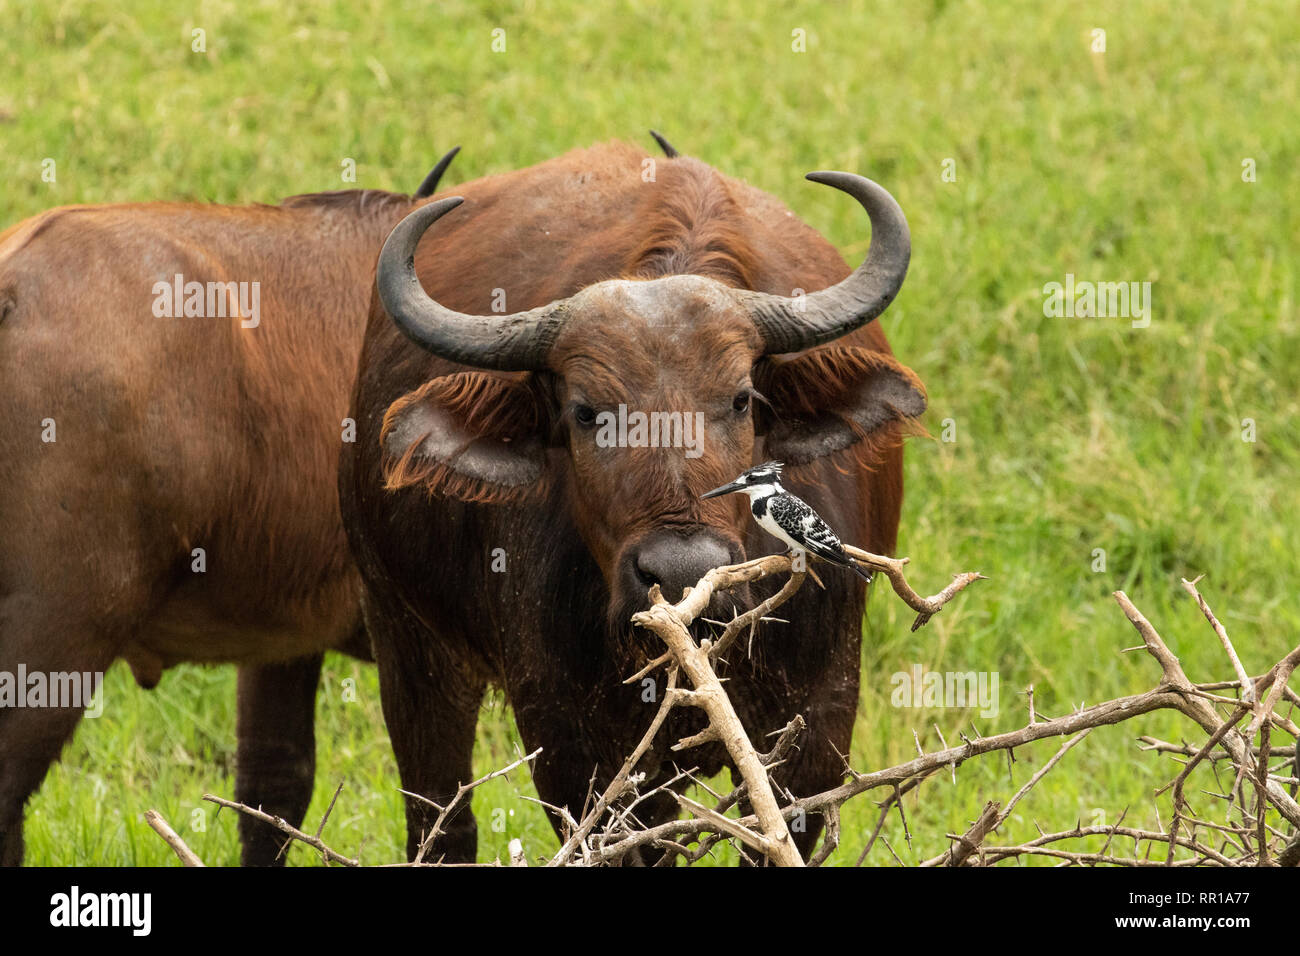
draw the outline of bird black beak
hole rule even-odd
[[[701,495],[700,499],[707,499],[743,490],[745,485],[738,481],[721,486]]]

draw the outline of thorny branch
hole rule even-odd
[[[1105,701],[1049,720],[1036,712],[1031,688],[1027,726],[992,736],[961,736],[962,744],[925,753],[917,737],[917,757],[897,765],[862,774],[847,766],[845,783],[810,797],[790,794],[771,778],[805,730],[801,716],[773,735],[779,738],[768,753],[758,753],[713,668],[721,655],[795,594],[811,570],[795,571],[789,556],[776,555],[710,571],[674,605],[652,588],[652,607],[633,619],[665,641],[668,649],[627,680],[633,682],[666,665],[667,688],[639,743],[599,794],[590,793],[580,815],[551,807],[566,824],[561,849],[544,862],[549,866],[608,865],[658,850],[657,865],[699,861],[725,840],[736,844],[743,856],[791,866],[806,865],[790,836],[789,820],[820,813],[825,835],[808,862],[822,865],[840,844],[844,803],[868,791],[887,786],[891,793],[878,804],[880,816],[858,862],[864,861],[879,837],[888,815],[936,774],[946,777],[971,758],[999,751],[1008,754],[1041,738],[1070,737],[1005,805],[992,801],[964,833],[947,833],[948,849],[920,865],[977,866],[1036,856],[1057,860],[1059,865],[1182,866],[1300,865],[1300,805],[1296,801],[1296,746],[1272,743],[1273,729],[1295,738],[1300,731],[1277,707],[1300,699],[1285,685],[1300,662],[1299,646],[1262,675],[1252,678],[1193,580],[1182,582],[1217,636],[1236,679],[1194,684],[1154,627],[1122,591],[1113,596],[1161,670],[1160,681],[1147,692]],[[1142,749],[1185,759],[1181,772],[1156,795],[1171,791],[1172,815],[1168,828],[1122,826],[1128,807],[1114,825],[1076,826],[1006,846],[987,843],[1036,784],[1096,727],[1121,723],[1161,709],[1182,713],[1206,735],[1199,745],[1141,737]],[[709,719],[705,730],[673,745],[677,753],[710,741],[723,744],[743,781],[727,794],[713,793],[688,768],[648,791],[637,765],[651,748],[672,709],[684,705],[701,708]],[[733,616],[716,639],[696,641],[689,629],[719,592],[775,574],[789,575],[781,589],[755,607]],[[982,574],[964,573],[932,597],[920,597],[902,571],[908,562],[847,548],[863,565],[885,575],[897,595],[916,613],[915,631]],[[1197,815],[1186,800],[1185,785],[1197,767],[1230,766],[1233,778],[1206,794],[1224,801],[1229,818],[1221,823]],[[445,807],[411,793],[440,811],[414,862],[421,864],[445,824],[477,786],[537,757],[536,752],[461,788]],[[264,820],[319,852],[325,862],[360,865],[312,836],[254,808],[205,795],[209,800]],[[636,812],[651,797],[669,793],[688,816],[652,826],[643,825]],[[1099,851],[1062,849],[1059,843],[1105,838]],[[708,799],[686,797],[674,789],[693,781]],[[510,865],[527,865],[522,846],[511,841]],[[1111,850],[1115,840],[1132,841],[1131,857]],[[753,809],[743,816],[726,816],[742,802]],[[1164,859],[1150,859],[1153,848],[1166,846]],[[1236,698],[1213,693],[1236,689]]]

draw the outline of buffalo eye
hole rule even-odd
[[[577,424],[587,429],[596,423],[596,412],[591,406],[583,404],[575,406],[574,413],[574,418]]]
[[[744,413],[748,411],[750,406],[751,396],[750,391],[746,390],[737,394],[733,400],[733,409],[738,413]]]

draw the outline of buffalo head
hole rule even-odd
[[[423,485],[430,492],[472,501],[518,500],[560,480],[572,520],[606,579],[613,615],[644,606],[647,587],[657,582],[671,601],[715,565],[741,560],[748,519],[742,500],[700,500],[700,495],[753,464],[756,439],[765,442],[764,455],[798,466],[849,447],[883,442],[925,409],[924,392],[916,376],[882,352],[833,342],[869,322],[889,306],[904,280],[910,253],[909,229],[900,207],[884,189],[861,176],[827,171],[807,177],[848,192],[864,206],[873,226],[865,262],[844,280],[824,290],[792,297],[756,292],[697,274],[604,280],[538,309],[507,315],[468,315],[445,308],[428,296],[416,276],[413,257],[420,235],[462,200],[453,197],[424,205],[407,216],[388,237],[377,264],[377,285],[382,304],[401,330],[423,350],[471,368],[434,378],[389,407],[382,430],[389,488]]]

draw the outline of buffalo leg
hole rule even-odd
[[[380,678],[381,702],[403,789],[445,806],[461,784],[474,780],[472,758],[478,713],[487,682],[481,668],[437,637],[404,610],[384,612],[368,604],[366,617]],[[423,859],[459,863],[476,862],[478,827],[467,802],[464,808],[444,824],[444,832]],[[436,819],[437,810],[417,798],[406,797],[407,860],[413,860]]]
[[[23,819],[26,800],[39,788],[48,768],[75,730],[81,717],[80,711],[57,709],[26,709],[0,712],[0,866],[21,866],[24,854]]]
[[[834,671],[846,675],[844,680],[835,682],[833,687],[823,687],[814,692],[799,712],[806,715],[807,729],[783,765],[774,771],[775,780],[798,798],[813,796],[842,785],[847,772],[845,762],[850,754],[859,693],[858,646],[853,642],[844,653],[845,661]],[[806,861],[811,855],[824,827],[823,816],[811,813],[795,823],[792,838]]]
[[[49,767],[72,736],[84,712],[85,707],[5,706],[0,707],[0,866],[20,866],[24,860],[23,819],[26,800],[38,790]],[[0,671],[6,672],[15,682],[14,692],[21,694],[27,689],[15,685],[20,666],[28,675],[65,673],[102,675],[115,657],[108,640],[99,638],[88,623],[72,631],[50,626],[44,601],[13,595],[0,599]]]
[[[607,788],[626,756],[631,753],[651,719],[656,707],[622,701],[608,701],[594,713],[582,715],[573,708],[585,699],[582,690],[558,678],[514,687],[515,722],[528,752],[542,748],[532,768],[533,782],[540,798],[550,806],[565,808],[574,819],[581,819],[589,794],[593,801]],[[663,792],[640,802],[634,810],[636,819],[649,828],[679,814],[677,801]],[[623,865],[638,866],[657,858],[657,851],[650,850],[645,856],[635,850],[621,860]],[[548,818],[559,839],[566,839],[567,820],[548,808]],[[661,732],[654,746],[663,748],[672,742]],[[600,741],[592,740],[592,727],[604,728]],[[596,681],[612,682],[617,679],[607,674]],[[628,691],[637,701],[640,692],[638,688]],[[660,775],[666,778],[670,772],[665,768]]]
[[[316,695],[323,658],[321,654],[282,663],[242,666],[238,673],[236,800],[281,817],[294,826],[301,825],[312,795],[315,770],[314,720]],[[238,818],[244,866],[284,865],[280,851],[286,837],[268,824],[242,814]]]

